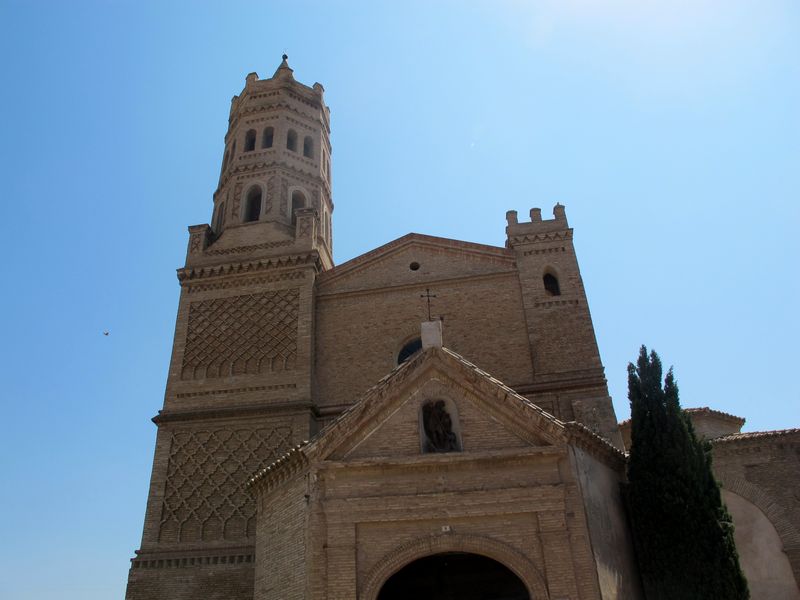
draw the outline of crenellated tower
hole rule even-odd
[[[215,192],[211,224],[191,225],[185,265],[178,270],[181,293],[163,410],[154,418],[158,432],[142,542],[131,567],[126,600],[221,598],[240,600],[253,598],[253,554],[256,506],[246,484],[253,474],[314,433],[317,412],[312,400],[314,319],[314,290],[317,274],[332,267],[330,123],[322,85],[305,86],[295,80],[285,56],[272,78],[261,81],[254,72],[247,76],[244,89],[232,101],[219,184]]]
[[[552,219],[543,219],[540,208],[530,209],[530,222],[519,222],[516,210],[507,212],[507,248],[514,252],[521,287],[525,319],[533,361],[533,383],[519,390],[564,421],[580,421],[621,449],[622,442],[601,361],[585,291],[573,243],[573,229],[569,227],[564,205],[555,204]]]

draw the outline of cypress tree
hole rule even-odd
[[[662,388],[662,366],[658,355],[642,346],[636,365],[628,365],[629,398],[631,409],[631,443],[626,494],[636,552],[647,600],[746,600],[749,596],[746,580],[740,568],[734,542],[731,518],[722,502],[719,486],[711,470],[710,443],[697,441],[689,416],[681,410],[676,383],[671,368],[667,374]]]

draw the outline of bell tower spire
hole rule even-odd
[[[330,112],[324,101],[324,88],[319,82],[310,87],[296,81],[285,53],[272,78],[261,80],[255,72],[247,75],[243,91],[232,99],[219,184],[214,196],[211,241],[222,249],[238,245],[255,246],[271,243],[297,243],[317,249],[323,270],[332,266],[332,220]]]
[[[312,386],[314,378],[314,292],[316,277],[331,266],[331,195],[329,114],[319,82],[310,87],[296,81],[285,55],[273,77],[261,81],[256,73],[248,74],[242,93],[233,97],[211,223],[191,226],[185,266],[178,270],[181,292],[163,408],[153,420],[159,426],[141,547],[132,561],[127,600],[159,600],[194,597],[252,598],[256,506],[246,487],[252,474],[315,432],[318,412]]]

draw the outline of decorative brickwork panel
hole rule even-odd
[[[254,535],[256,506],[246,486],[250,477],[280,456],[291,445],[291,427],[226,429],[176,431],[172,437],[159,538],[160,542],[187,542],[243,539]]]
[[[264,372],[292,370],[295,365],[297,350],[297,327],[299,296],[298,288],[281,290],[190,303],[187,339],[184,354],[181,375],[183,379],[213,378],[244,374],[256,374]]]

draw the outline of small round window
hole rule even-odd
[[[422,349],[422,343],[420,338],[415,338],[403,346],[398,355],[397,361],[398,365],[403,363],[410,359],[412,356]]]

